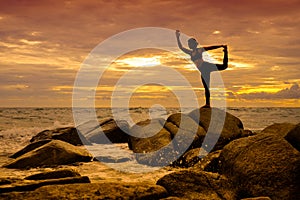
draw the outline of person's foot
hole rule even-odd
[[[207,104],[205,104],[205,105],[200,108],[211,108],[211,106]]]

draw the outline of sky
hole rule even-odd
[[[173,1],[169,0],[119,1],[85,0],[64,1],[36,0],[27,1],[23,0],[0,0],[0,107],[71,107],[74,84],[78,72],[82,64],[96,46],[116,35],[132,29],[148,27],[158,27],[174,31],[174,35],[170,35],[176,46],[175,30],[179,29],[185,35],[196,38],[200,44],[205,46],[212,45],[227,44],[229,52],[229,67],[224,71],[220,72],[224,85],[227,106],[234,107],[299,107],[300,99],[300,38],[300,2],[296,0],[260,0],[244,1],[199,0]],[[177,71],[189,81],[200,105],[204,104],[204,92],[199,73],[188,57],[179,56],[179,48],[171,51],[147,48],[124,53],[108,65],[95,91],[95,106],[100,107],[111,106],[113,93],[120,78],[130,70],[138,72],[130,77],[131,82],[146,80],[154,73],[160,70],[161,65]],[[162,74],[156,80],[140,86],[131,85],[131,89],[118,86],[122,91],[131,91],[129,105],[135,107],[139,106],[148,107],[157,104],[164,106],[178,106],[180,101],[183,97],[178,97],[176,91],[192,90],[181,85],[175,76]],[[207,58],[216,63],[221,62],[223,54],[222,49],[207,52]],[[129,45],[127,40],[111,46],[117,50]],[[160,80],[166,81],[166,85],[157,84]],[[182,38],[183,45],[187,46],[186,38]],[[102,59],[110,58],[108,51]],[[214,100],[219,97],[212,95]],[[123,98],[121,94],[117,99]]]

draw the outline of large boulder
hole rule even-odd
[[[269,196],[272,200],[291,199],[299,199],[300,183],[300,153],[281,137],[274,134],[268,134],[264,133],[244,138],[238,139],[230,143],[224,147],[219,158],[220,164],[220,173],[227,176],[238,188],[238,192],[239,198],[244,198],[262,196]]]
[[[130,131],[133,136],[130,135],[129,146],[133,151],[136,155],[136,159],[139,163],[152,166],[163,166],[171,164],[176,158],[177,154],[171,142],[172,140],[172,135],[168,130],[163,127],[164,119],[153,119],[152,121],[150,120],[142,121],[133,126]]]
[[[50,139],[44,139],[46,140],[41,140],[31,143],[22,149],[10,156],[10,158],[16,158],[22,156],[22,155],[31,151],[50,142],[52,140]]]
[[[110,118],[100,121],[100,122],[92,120],[78,126],[77,128],[90,142],[99,144],[116,143],[127,143],[128,141],[129,124],[124,120],[115,121],[114,119]]]
[[[186,115],[179,113],[170,116],[166,121],[163,119],[156,119],[143,121],[138,123],[132,127],[130,131],[132,136],[130,136],[129,145],[133,152],[138,153],[136,157],[138,162],[144,164],[155,166],[162,166],[171,164],[175,161],[189,149],[193,147],[201,146],[202,141],[205,135],[204,129],[197,124],[190,118]]]
[[[146,153],[155,151],[160,149],[165,146],[166,146],[170,143],[172,139],[172,135],[171,134],[168,130],[163,127],[163,120],[161,119],[156,119],[152,120],[148,120],[139,122],[133,126],[130,130],[131,134],[135,136],[130,136],[129,146],[133,151],[135,153]],[[148,138],[149,135],[153,135],[149,137]]]
[[[285,137],[287,134],[289,132],[296,127],[296,125],[291,123],[275,123],[263,129],[260,133],[272,133],[277,134],[283,137]]]
[[[176,113],[169,116],[166,121],[162,119],[157,119],[142,121],[133,126],[130,130],[129,148],[133,150],[133,152],[138,153],[137,158],[138,162],[145,164],[150,163],[150,165],[165,165],[166,163],[189,167],[197,162],[198,156],[191,156],[196,159],[197,160],[190,159],[190,155],[186,154],[185,158],[180,156],[187,152],[189,149],[202,148],[207,152],[214,151],[221,149],[231,141],[244,136],[249,136],[253,132],[244,130],[242,122],[236,117],[222,110],[214,108],[202,108],[199,110],[195,110],[187,115],[182,113]],[[185,162],[187,158],[189,161]]]
[[[167,191],[169,195],[178,197],[186,199],[192,199],[213,200],[233,200],[237,199],[234,188],[232,186],[225,176],[222,176],[216,173],[206,172],[197,172],[189,170],[183,170],[181,171],[172,173],[165,176],[161,178],[157,181],[157,185],[163,186]]]
[[[39,133],[31,138],[30,142],[35,142],[48,139],[54,139],[64,141],[76,146],[77,145],[88,145],[92,144],[88,141],[86,139],[80,132],[78,132],[76,128],[72,127],[65,127],[63,128],[59,128],[52,130],[45,130]]]
[[[190,148],[194,148],[201,147],[206,134],[206,132],[203,127],[202,127],[191,118],[187,115],[182,113],[176,113],[169,116],[166,123],[165,122],[165,127],[171,134],[174,139],[174,145],[176,145],[178,149],[184,148],[181,151],[185,151],[188,146],[189,150]]]
[[[191,169],[195,171],[204,171],[213,172],[217,173],[219,170],[219,158],[222,150],[219,150],[211,152],[209,154],[202,158],[198,162],[193,165]]]
[[[193,148],[195,149],[191,149],[184,153],[173,165],[187,168],[190,167],[194,166],[196,164],[201,161],[201,159],[205,157],[208,153],[202,148]]]
[[[202,108],[191,111],[188,115],[193,119],[208,132],[207,138],[203,147],[208,151],[221,149],[227,144],[231,141],[241,137],[243,129],[243,125],[240,119],[236,117],[229,113],[217,108]]]
[[[54,140],[33,150],[28,152],[17,158],[9,164],[4,165],[4,167],[11,168],[16,168],[21,169],[38,167],[51,166],[69,164],[77,162],[86,162],[91,161],[92,157],[86,150],[79,147],[74,146],[68,143],[58,140]]]
[[[264,129],[261,133],[271,133],[276,134],[284,138],[285,139],[294,147],[299,151],[300,151],[300,123],[296,125],[295,124],[287,123],[276,123],[274,124],[269,126]]]

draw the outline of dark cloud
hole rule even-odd
[[[296,83],[289,88],[284,89],[279,91],[275,93],[271,93],[263,92],[254,93],[244,94],[238,95],[239,98],[246,99],[270,99],[268,100],[277,99],[299,99],[300,97],[300,88],[298,84]]]

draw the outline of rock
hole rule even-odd
[[[175,162],[177,163],[174,163],[175,166],[186,167],[186,168],[194,166],[197,163],[204,157],[208,154],[203,148],[196,148],[188,151]]]
[[[84,183],[90,183],[90,181],[88,177],[86,176],[78,177],[71,177],[56,179],[45,180],[35,181],[30,183],[26,183],[17,185],[4,186],[0,187],[0,194],[3,193],[13,192],[17,191],[18,192],[27,191],[31,191],[43,186],[50,185],[54,185],[61,184],[59,185],[65,184]],[[0,197],[1,199],[1,195]]]
[[[289,123],[276,123],[272,125],[265,128],[261,133],[271,133],[279,135],[285,139],[295,148],[299,151],[300,151],[300,123],[296,125]]]
[[[272,200],[291,199],[296,199],[299,197],[300,185],[300,153],[281,137],[274,134],[268,134],[266,133],[235,140],[231,142],[223,148],[219,159],[220,161],[220,173],[228,177],[238,188],[238,192],[239,198],[244,198],[262,196],[269,196]]]
[[[3,167],[10,168],[15,168],[22,169],[38,167],[51,166],[69,164],[77,162],[86,162],[91,161],[92,157],[86,150],[79,147],[74,146],[68,143],[58,140],[54,140],[50,142],[19,157],[17,159],[6,165]]]
[[[131,128],[130,132],[135,135],[140,137],[138,137],[130,136],[130,143],[129,145],[133,151],[133,152],[138,153],[146,153],[155,151],[160,149],[163,147],[168,145],[171,141],[172,140],[171,133],[166,130],[161,123],[161,119],[153,119],[150,125],[150,120],[139,122]],[[147,134],[151,135],[153,131],[154,135],[150,137],[145,137],[148,136]]]
[[[241,139],[243,137],[247,137],[252,136],[257,134],[255,133],[250,130],[241,130]]]
[[[100,125],[107,123],[107,122],[112,120],[112,118],[104,118],[99,121],[97,120],[92,120],[86,121],[81,124],[78,125],[77,123],[76,127],[77,129],[81,131],[84,135],[100,127]]]
[[[63,128],[59,128],[52,130],[45,130],[39,133],[30,140],[30,142],[36,142],[41,140],[52,139],[60,140],[71,144],[76,146],[77,145],[88,145],[92,144],[88,141],[86,139],[80,132],[78,132],[76,128],[72,127],[67,127]]]
[[[11,184],[13,182],[8,178],[2,178],[1,176],[0,181],[0,185],[2,185]]]
[[[162,119],[147,120],[136,124],[130,129],[130,133],[135,136],[130,136],[129,143],[129,147],[136,153],[141,153],[136,156],[138,162],[144,164],[148,164],[152,166],[161,166],[170,164],[189,167],[197,162],[198,156],[194,156],[187,153],[185,157],[180,156],[189,150],[201,147],[207,152],[214,151],[221,149],[232,140],[245,136],[252,135],[252,132],[244,130],[242,122],[234,116],[219,109],[202,108],[199,110],[194,110],[188,115],[177,113],[170,115],[166,121]],[[199,124],[197,120],[197,115],[201,114],[201,115]],[[210,118],[212,114],[214,116],[214,120],[212,120],[210,126]],[[190,159],[190,157],[196,158],[196,160]],[[224,120],[222,122],[222,115]],[[208,129],[210,132],[207,134]],[[181,157],[182,159],[177,160]]]
[[[103,183],[94,183],[76,184],[54,185],[50,185],[41,187],[33,191],[27,192],[15,192],[0,194],[0,199],[29,199],[33,200],[48,199],[117,199],[130,200],[134,199],[139,200],[150,200],[159,199],[167,197],[167,192],[163,187],[156,185],[137,183],[131,183],[109,182]]]
[[[245,198],[240,200],[273,200],[271,198],[267,197],[254,197],[252,198]]]
[[[200,147],[202,146],[203,139],[205,138],[206,132],[203,128],[204,127],[199,126],[194,120],[187,115],[180,113],[176,113],[171,115],[170,115],[167,120],[164,127],[170,132],[173,140],[173,143],[180,152],[184,152],[188,149]]]
[[[273,133],[283,136],[281,137],[285,137],[287,134],[289,132],[297,126],[295,124],[287,123],[275,123],[271,125],[262,130],[261,133]]]
[[[163,186],[167,191],[169,195],[187,199],[220,200],[235,200],[236,196],[234,190],[229,181],[225,177],[220,175],[216,173],[204,172],[197,172],[189,170],[183,170],[181,171],[172,173],[167,175],[163,177],[157,181],[157,185]]]
[[[42,140],[31,143],[24,148],[10,156],[10,158],[16,158],[21,156],[26,153],[31,151],[50,142],[52,140],[50,139],[44,139],[46,140]]]
[[[96,156],[94,159],[94,161],[98,161],[106,163],[117,163],[126,162],[132,160],[128,157],[124,157],[118,156],[119,157],[111,156]]]
[[[208,152],[221,149],[227,144],[231,141],[241,137],[241,134],[243,129],[243,125],[241,120],[229,113],[224,111],[217,108],[200,108],[202,109],[197,109],[193,111],[188,114],[189,116],[202,126],[209,135],[205,141],[204,147]],[[213,120],[210,118],[213,117]]]
[[[171,134],[168,130],[163,127],[164,121],[163,119],[153,119],[152,121],[148,120],[143,121],[138,123],[131,128],[131,134],[139,137],[130,136],[130,140],[129,145],[133,151],[136,155],[136,160],[141,164],[152,166],[164,166],[169,165],[179,157],[178,154],[174,148],[172,142],[172,138]],[[146,137],[150,135],[154,136]]]
[[[296,125],[296,127],[289,132],[287,134],[284,138],[295,148],[299,151],[300,151],[300,123]]]
[[[201,146],[202,141],[206,133],[205,133],[204,129],[197,124],[190,118],[186,115],[179,113],[171,115],[165,122],[163,119],[148,120],[140,122],[133,126],[130,131],[134,136],[130,136],[129,147],[136,153],[141,153],[136,156],[137,161],[140,163],[153,166],[159,166],[170,165],[180,157],[187,150],[192,147]]]
[[[217,173],[219,170],[219,157],[221,153],[221,150],[217,150],[217,151],[212,152],[207,155],[204,157],[191,168],[192,170],[197,171],[204,171]]]
[[[173,196],[169,196],[171,197],[164,198],[159,200],[189,200],[186,198],[182,198],[181,196],[181,198]]]
[[[129,138],[128,134],[129,130],[129,126],[127,122],[123,120],[116,121],[110,118],[111,119],[106,119],[98,123],[92,122],[87,122],[87,123],[80,126],[78,128],[87,139],[93,143],[101,144],[114,143],[127,143]]]
[[[136,154],[136,159],[138,163],[150,166],[158,166],[162,167],[166,166],[173,165],[173,162],[177,160],[181,155],[171,146],[173,145],[169,145],[166,147],[164,147],[158,150],[159,151],[144,153],[140,153]]]
[[[12,177],[0,177],[0,186],[3,185],[14,184],[14,183],[22,181],[23,179]]]
[[[30,180],[39,180],[50,179],[54,179],[70,177],[77,177],[81,176],[78,172],[73,169],[61,169],[59,170],[58,170],[46,172],[35,174],[25,177],[25,179]]]

